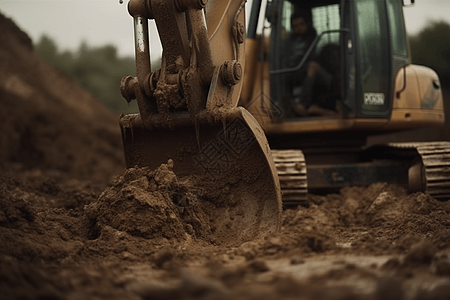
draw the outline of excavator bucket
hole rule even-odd
[[[123,115],[120,122],[127,167],[148,166],[153,169],[173,159],[173,170],[180,181],[188,180],[202,201],[213,204],[214,209],[209,211],[215,229],[213,239],[221,243],[238,244],[278,231],[281,211],[281,194],[276,171],[266,139],[260,126],[250,113],[243,109],[236,107],[226,120],[213,123],[205,121],[198,125],[190,124],[191,120],[189,116],[179,116],[173,123],[173,128],[149,130],[141,123],[140,115]]]

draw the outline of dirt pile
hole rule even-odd
[[[219,182],[212,179],[208,176],[194,175],[178,178],[173,171],[174,163],[170,159],[167,164],[163,164],[153,171],[147,167],[140,168],[136,167],[127,169],[123,176],[116,177],[111,186],[102,193],[98,200],[85,207],[86,214],[99,228],[101,232],[105,230],[115,230],[136,237],[141,237],[149,240],[156,245],[170,245],[176,248],[182,248],[218,245],[227,246],[236,246],[257,236],[265,236],[264,231],[250,236],[247,232],[251,230],[259,229],[263,231],[264,225],[259,226],[257,222],[261,222],[261,214],[251,215],[246,215],[244,210],[248,206],[244,198],[239,204],[234,197],[229,197],[231,187],[227,185],[225,180]]]
[[[119,231],[125,232],[131,235],[150,239],[156,244],[164,244],[178,246],[183,242],[187,242],[193,239],[200,239],[206,241],[210,241],[213,234],[209,217],[204,211],[200,198],[190,186],[178,180],[173,171],[173,162],[169,160],[168,164],[164,164],[154,171],[147,168],[129,168],[124,175],[116,178],[111,187],[107,189],[100,195],[99,199],[85,208],[87,215],[94,220],[102,231],[109,227]]]
[[[400,186],[379,183],[366,187],[348,187],[341,190],[340,194],[324,196],[310,196],[310,201],[313,203],[310,208],[299,208],[295,210],[285,211],[283,226],[288,232],[299,231],[309,231],[320,232],[334,239],[339,246],[350,247],[361,252],[367,251],[372,254],[396,253],[409,249],[412,243],[425,239],[432,240],[440,249],[448,247],[450,243],[439,242],[443,236],[448,236],[450,223],[450,203],[438,201],[424,193],[409,194]],[[353,228],[349,233],[348,228]]]
[[[349,187],[342,189],[339,194],[332,194],[325,196],[309,195],[310,207],[300,207],[284,211],[281,233],[268,237],[262,241],[250,242],[242,245],[235,253],[251,259],[262,255],[274,258],[278,257],[302,255],[311,255],[319,253],[336,253],[345,252],[374,255],[401,254],[406,252],[414,245],[422,241],[427,241],[440,250],[449,248],[450,244],[447,240],[450,233],[450,202],[440,202],[423,193],[409,194],[400,186],[379,183],[366,187]]]
[[[17,163],[28,169],[35,168],[43,170],[51,170],[75,177],[105,182],[111,179],[111,175],[123,172],[124,166],[120,134],[117,116],[85,90],[58,70],[47,64],[33,52],[31,41],[14,23],[0,13],[0,25],[2,29],[0,33],[0,96],[2,107],[0,114],[0,161]]]

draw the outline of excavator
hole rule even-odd
[[[305,202],[307,192],[319,192],[336,190],[346,185],[368,185],[375,182],[390,182],[404,185],[412,192],[425,192],[437,199],[448,199],[450,195],[450,142],[410,143],[392,143],[366,147],[367,137],[382,133],[441,126],[445,121],[443,99],[439,78],[434,71],[423,66],[412,65],[404,22],[403,7],[414,3],[407,3],[401,0],[337,0],[293,1],[273,0],[266,6],[265,17],[266,23],[260,36],[256,35],[262,1],[253,1],[247,36],[246,69],[240,103],[252,113],[263,127],[273,153],[283,193],[283,203],[297,205]],[[314,61],[326,70],[333,76],[330,86],[317,81],[312,91],[313,105],[322,109],[301,115],[296,114],[293,105],[298,95],[290,82],[291,78],[306,68],[309,61]],[[292,34],[291,17],[300,13],[307,19],[307,23],[318,32],[302,60],[296,65],[286,65],[285,52]]]
[[[279,230],[283,206],[305,204],[307,193],[350,185],[363,185],[378,181],[390,181],[409,184],[413,191],[424,191],[436,197],[447,197],[445,159],[449,156],[447,143],[431,143],[391,144],[368,148],[364,147],[367,136],[374,133],[442,125],[444,121],[443,99],[437,74],[428,68],[411,65],[404,25],[401,0],[271,0],[263,12],[261,0],[253,0],[247,31],[245,17],[245,0],[129,0],[128,11],[134,21],[136,76],[125,76],[121,83],[121,93],[128,102],[136,99],[140,113],[121,116],[120,123],[127,167],[149,167],[153,169],[167,162],[179,178],[186,178],[201,196],[215,207],[215,236],[241,243]],[[293,75],[317,57],[319,66],[324,64],[319,57],[334,63],[333,89],[315,86],[313,96],[320,104],[330,100],[337,109],[326,115],[297,115],[291,111],[292,100],[297,96],[287,81]],[[291,27],[290,16],[298,11],[305,12],[318,34],[297,66],[285,67],[283,57]],[[153,71],[150,64],[148,20],[155,20],[163,50],[161,68]],[[334,55],[320,55],[322,49],[334,49]],[[262,33],[257,34],[258,22],[263,19]]]

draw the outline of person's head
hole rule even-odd
[[[291,22],[292,32],[297,35],[305,35],[307,34],[309,30],[309,26],[310,26],[305,15],[303,14],[295,14],[291,16]]]

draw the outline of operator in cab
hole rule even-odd
[[[315,86],[329,91],[333,91],[333,75],[319,64],[318,62],[311,57],[306,63],[306,67],[296,72],[291,73],[288,80],[289,88],[292,92],[292,102],[291,104],[293,112],[298,116],[319,115],[336,115],[337,113],[334,106],[313,97]],[[297,66],[306,54],[317,35],[315,28],[312,25],[306,13],[302,12],[298,12],[291,16],[291,25],[292,31],[286,46],[285,67],[292,68]],[[321,57],[326,55],[321,53]]]

